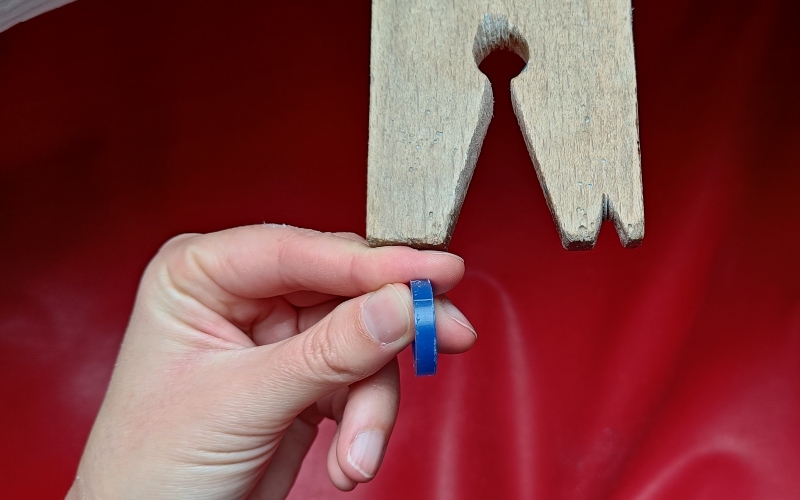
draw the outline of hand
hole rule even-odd
[[[260,225],[203,235],[180,235],[163,246],[144,273],[133,312],[107,394],[92,431],[68,498],[217,499],[282,499],[288,494],[303,458],[316,436],[318,423],[327,416],[339,422],[326,463],[332,482],[346,491],[376,475],[396,418],[399,401],[399,379],[396,355],[413,340],[412,301],[406,282],[419,278],[431,279],[436,293],[447,292],[461,280],[464,261],[450,254],[399,247],[369,248],[361,237],[350,234],[328,234],[282,226]],[[468,321],[448,300],[436,297],[435,310],[440,353],[456,353],[468,350],[477,338]]]

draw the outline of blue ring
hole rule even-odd
[[[412,343],[412,351],[414,359],[415,376],[431,376],[436,374],[437,364],[437,348],[433,293],[430,280],[415,280],[409,281],[413,299],[415,332],[415,339]]]

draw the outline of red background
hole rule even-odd
[[[477,327],[480,342],[467,355],[443,358],[437,378],[414,380],[407,352],[401,360],[404,392],[399,421],[380,475],[348,498],[417,499],[800,499],[800,284],[798,203],[800,130],[799,13],[795,1],[636,1],[635,24],[647,230],[643,247],[625,251],[607,224],[594,251],[570,254],[562,249],[511,110],[507,82],[523,65],[512,53],[495,53],[481,66],[494,83],[497,109],[450,249],[466,258],[467,276],[451,296]],[[164,240],[183,231],[208,231],[264,221],[363,233],[365,218],[370,2],[207,2],[139,0],[82,0],[0,33],[0,496],[7,498],[56,498],[66,493],[109,378],[142,268]],[[317,444],[305,464],[292,498],[345,498],[325,478],[325,443]]]

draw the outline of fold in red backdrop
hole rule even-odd
[[[338,493],[326,478],[324,459],[330,423],[306,461],[292,498],[665,500],[800,499],[800,281],[798,208],[800,126],[798,5],[796,1],[637,1],[634,15],[647,232],[642,248],[625,251],[607,223],[593,252],[569,253],[562,249],[511,109],[507,82],[523,65],[512,53],[494,53],[481,67],[495,83],[496,112],[450,248],[467,260],[467,276],[451,296],[477,327],[480,341],[468,355],[443,358],[437,378],[414,380],[408,353],[402,355],[403,398],[398,424],[379,477],[350,494]],[[81,0],[0,34],[0,420],[2,495],[6,498],[56,498],[66,493],[110,375],[141,271],[162,242],[172,235],[267,221],[363,234],[365,216],[370,2],[228,2]]]

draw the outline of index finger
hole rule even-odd
[[[463,278],[464,263],[461,258],[445,252],[416,250],[406,247],[388,247],[372,248],[359,239],[287,226],[257,225],[243,227],[180,239],[177,244],[180,248],[179,255],[187,262],[193,264],[185,267],[186,278],[196,283],[206,277],[229,293],[244,298],[263,298],[306,290],[328,294],[352,297],[376,290],[387,283],[404,283],[413,279],[430,278],[436,294],[447,292]]]

